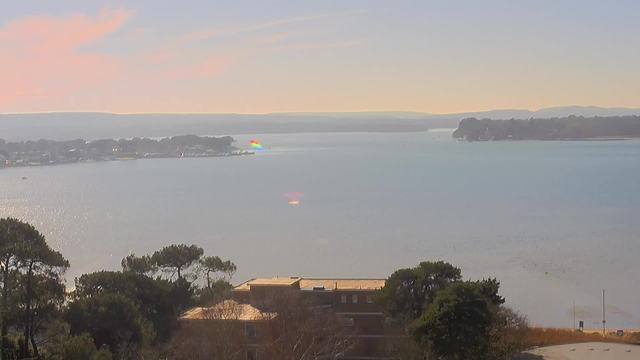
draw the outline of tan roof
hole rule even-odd
[[[248,283],[249,286],[256,285],[292,285],[296,283],[301,280],[298,278],[273,278],[269,279],[255,279],[249,282]]]
[[[337,288],[339,290],[374,290],[382,288],[385,283],[385,279],[353,279],[331,278],[283,278],[257,279],[253,278],[235,287],[235,290],[245,291],[250,289],[250,285],[291,285],[299,281],[300,289],[311,288],[315,286],[323,286],[328,290],[333,290]]]
[[[249,321],[257,321],[271,319],[277,315],[274,313],[262,312],[249,304],[241,304],[232,300],[227,300],[210,307],[199,307],[193,308],[187,311],[180,316],[179,320],[226,320]]]
[[[282,278],[275,277],[277,278],[252,278],[236,286],[233,290],[244,290],[248,291],[251,285],[256,285],[261,286],[259,285],[285,286],[289,285],[289,286],[294,284],[300,280],[300,278],[290,278],[286,277]]]
[[[300,289],[308,288],[312,288],[315,286],[324,286],[325,289],[330,290],[338,289],[339,290],[374,290],[382,288],[385,283],[385,279],[330,279],[332,278],[325,279],[303,278],[300,283]]]

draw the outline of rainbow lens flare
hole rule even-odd
[[[251,140],[250,143],[253,148],[257,150],[262,150],[262,147],[260,143],[254,140]]]

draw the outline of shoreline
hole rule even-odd
[[[193,158],[208,158],[229,157],[246,156],[253,155],[256,153],[244,150],[244,152],[207,155],[181,156],[154,156],[132,157],[122,157],[110,159],[101,159],[97,160],[93,159],[84,159],[76,161],[49,163],[29,163],[22,165],[17,165],[13,164],[2,167],[0,167],[0,170],[7,169],[34,168],[76,164],[113,162],[125,162],[139,160],[168,159]]]
[[[519,139],[489,140],[465,140],[461,138],[452,138],[462,142],[600,142],[623,141],[640,141],[640,137],[607,137],[605,138],[583,138],[549,139]]]

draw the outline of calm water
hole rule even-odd
[[[163,159],[0,170],[0,216],[15,216],[34,223],[72,263],[68,278],[99,269],[118,269],[121,258],[131,252],[141,255],[172,243],[199,244],[209,253],[234,260],[238,267],[235,282],[254,276],[386,277],[396,268],[412,266],[423,260],[447,260],[461,267],[466,278],[499,277],[508,304],[526,313],[535,324],[573,327],[572,300],[576,300],[577,316],[589,327],[600,327],[601,288],[607,289],[609,327],[640,328],[640,146],[640,141],[610,142],[496,142],[463,143],[451,140],[448,132],[398,134],[313,134],[236,136],[243,147],[253,138],[261,142],[266,150],[250,157],[192,159]],[[304,194],[298,205],[289,205],[285,193],[297,191]]]

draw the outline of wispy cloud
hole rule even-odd
[[[326,42],[302,29],[279,29],[280,25],[352,15],[367,12],[363,9],[286,18],[245,26],[216,29],[207,29],[161,39],[151,36],[152,27],[123,27],[133,17],[130,9],[103,7],[96,15],[78,14],[63,16],[28,16],[15,19],[0,25],[0,112],[10,109],[37,109],[47,111],[76,102],[102,104],[102,100],[89,89],[110,94],[124,94],[134,83],[140,93],[150,93],[157,89],[185,89],[190,90],[198,79],[213,78],[230,69],[249,60],[258,60],[262,55],[300,50],[355,46],[362,41],[346,41]],[[135,49],[131,53],[100,51],[100,41],[108,35],[116,33],[121,46],[128,49]],[[195,40],[242,33],[252,33],[233,42],[216,45]],[[319,43],[310,43],[310,38],[316,39]],[[84,45],[96,43],[90,49]]]
[[[287,32],[283,33],[277,33],[264,36],[260,38],[260,41],[267,44],[276,43],[286,39],[294,37],[299,35],[301,33],[297,32]]]
[[[316,49],[327,48],[344,47],[348,47],[358,45],[363,43],[363,41],[347,41],[343,42],[323,43],[298,44],[287,47],[283,50],[295,50]]]
[[[311,20],[335,17],[350,15],[367,12],[367,9],[357,9],[348,11],[302,16],[285,18],[258,24],[244,27],[240,27],[220,28],[199,30],[181,35],[176,38],[176,40],[183,41],[191,41],[220,36],[238,34],[267,28],[290,23],[301,22]]]
[[[75,52],[78,47],[95,41],[106,35],[117,31],[132,14],[130,10],[122,8],[114,10],[106,7],[101,9],[96,17],[88,17],[83,14],[78,14],[66,17],[31,16],[17,19],[6,23],[4,28],[0,31],[0,69],[6,70],[0,82],[0,104],[9,104],[21,99],[39,97],[55,93],[55,89],[100,81],[111,76],[122,63],[115,57],[107,55]]]

